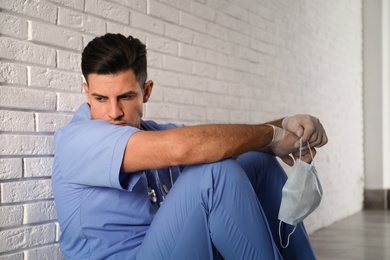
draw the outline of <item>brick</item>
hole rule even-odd
[[[229,42],[221,40],[218,40],[217,45],[218,51],[224,54],[226,54],[230,56],[233,55],[233,57],[236,53],[236,48],[239,47]]]
[[[260,16],[256,14],[250,12],[248,15],[248,21],[251,25],[264,30],[266,27],[266,20]]]
[[[57,67],[61,69],[69,70],[79,72],[81,72],[81,54],[79,53],[72,52],[60,50],[58,50],[57,53]]]
[[[64,259],[64,257],[61,252],[60,248],[58,244],[53,244],[55,245],[51,245],[32,249],[28,250],[25,251],[26,260],[46,259],[53,259],[60,260]]]
[[[57,218],[56,211],[54,203],[54,201],[49,201],[45,202],[42,202],[26,204],[24,206],[24,213],[23,224],[29,224],[43,222],[47,221],[54,220]]]
[[[54,132],[58,130],[61,127],[69,123],[72,117],[72,115],[58,114],[40,113],[36,113],[36,119],[37,131],[40,132]]]
[[[215,9],[210,8],[210,7],[200,3],[193,1],[191,1],[190,4],[190,12],[195,15],[202,18],[203,19],[210,20],[208,21],[212,22],[214,21],[216,17],[216,13]]]
[[[54,24],[57,18],[57,10],[56,6],[52,4],[45,1],[34,1],[14,0],[2,0],[0,3],[0,8],[2,8],[16,13],[25,14],[29,16],[36,17],[36,18],[50,22]]]
[[[230,29],[229,31],[231,31],[232,28],[233,30],[237,28],[237,19],[234,18],[226,14],[221,12],[217,12],[216,19],[215,18],[215,23]]]
[[[19,228],[15,229],[7,230],[0,231],[0,239],[3,243],[0,243],[0,252],[4,252],[27,248],[30,247],[42,245],[54,242],[55,236],[55,225],[51,223],[52,224],[48,224],[36,226]]]
[[[82,76],[78,73],[69,73],[51,69],[45,68],[35,67],[31,67],[29,71],[29,85],[31,86],[44,87],[49,89],[68,90],[66,91],[81,92],[82,90]]]
[[[163,20],[177,24],[179,23],[179,10],[171,7],[155,0],[150,0],[149,3],[148,10],[148,14],[157,18]]]
[[[28,25],[27,21],[18,17],[11,16],[4,13],[0,13],[0,24],[3,24],[0,28],[0,34],[1,34],[13,37],[20,39],[27,39]]]
[[[180,42],[188,43],[192,43],[194,36],[194,32],[191,30],[178,25],[170,24],[165,24],[165,30],[164,35],[170,38],[178,40]]]
[[[240,104],[240,100],[236,97],[219,95],[217,100],[215,100],[216,103],[217,101],[218,107],[227,109],[233,107],[239,107]]]
[[[0,209],[0,227],[6,227],[20,225],[23,223],[23,206],[19,205],[15,206],[1,206]]]
[[[226,94],[229,90],[229,85],[228,83],[217,80],[208,80],[208,86],[207,91],[213,93],[222,94]]]
[[[31,181],[24,181],[0,183],[2,192],[1,195],[1,203],[8,203],[25,202],[43,199],[52,199],[53,197],[51,186],[51,180],[35,180]]]
[[[229,123],[229,110],[216,108],[214,107],[207,107],[206,109],[207,117],[207,121],[210,123]]]
[[[180,25],[181,25],[194,30],[205,33],[206,32],[206,28],[207,22],[201,18],[198,17],[187,13],[182,12],[180,18]]]
[[[208,82],[206,78],[205,80],[204,78],[192,75],[183,74],[179,74],[178,77],[179,84],[180,88],[187,89],[192,89],[198,91],[204,91],[206,90],[208,86]]]
[[[259,52],[267,53],[268,51],[268,45],[270,45],[262,41],[258,40],[254,38],[251,38],[250,43],[250,48],[251,48]]]
[[[166,103],[148,102],[146,111],[145,116],[149,118],[171,119],[178,119],[179,117],[179,109],[177,105],[170,104]]]
[[[208,3],[212,8],[218,10],[225,15],[226,15],[235,19],[238,20],[246,21],[248,18],[248,11],[244,8],[241,6],[244,5],[240,2],[235,4],[227,1],[210,1],[212,2]]]
[[[242,46],[238,47],[238,53],[239,57],[255,63],[259,62],[259,54],[258,56],[257,52],[245,47],[240,47]]]
[[[22,252],[17,253],[4,255],[1,256],[1,258],[3,260],[19,260],[24,259],[24,253]]]
[[[179,87],[179,76],[177,73],[168,71],[165,71],[157,69],[149,69],[148,72],[148,76],[151,80],[152,78],[154,82],[160,85],[168,86],[173,87]]]
[[[250,70],[249,67],[254,66],[258,63],[257,62],[248,60],[234,56],[229,56],[227,57],[228,63],[225,65],[229,68],[227,69],[232,69],[237,71],[237,72],[241,71],[245,71],[243,73]],[[250,76],[245,77],[247,78],[244,77],[244,80],[248,80],[244,82],[241,82],[246,84],[249,80]],[[250,54],[245,53],[245,55],[249,55]]]
[[[81,34],[68,30],[62,29],[57,26],[45,24],[37,22],[31,21],[29,24],[29,35],[28,40],[39,43],[50,44],[61,47],[81,51],[82,49],[82,39]]]
[[[11,87],[5,86],[0,86],[0,106],[4,107],[15,108],[29,109],[48,110],[55,110],[56,104],[56,97],[55,93],[36,90],[30,89]]]
[[[249,116],[247,112],[246,111],[238,110],[236,111],[229,111],[230,123],[242,124],[250,122],[249,121]]]
[[[6,59],[19,61],[32,63],[50,66],[51,67],[55,67],[55,50],[44,46],[40,46],[32,43],[19,41],[17,40],[2,37],[0,40],[0,46],[3,46],[0,49],[0,58],[4,58]]]
[[[24,176],[25,178],[32,177],[50,177],[52,172],[53,158],[54,157],[45,158],[47,157],[43,158],[24,158]]]
[[[102,17],[120,22],[126,24],[128,24],[129,20],[129,11],[125,8],[119,6],[105,1],[99,0],[85,0],[85,11],[91,13],[95,14]]]
[[[206,49],[211,49],[219,52],[218,47],[219,40],[206,34],[195,32],[194,35],[193,45],[203,47]]]
[[[204,121],[202,122],[206,121],[207,115],[206,108],[202,107],[188,106],[184,107],[180,107],[180,111],[179,118],[181,120],[195,121],[197,122]]]
[[[3,110],[5,109],[1,110],[0,111],[0,131],[12,131],[29,132],[33,132],[35,129],[34,118],[34,114],[31,112],[26,112]]]
[[[148,50],[152,50],[160,52],[167,54],[177,55],[178,53],[178,49],[179,49],[177,41],[174,41],[163,37],[151,35],[148,35],[146,44],[148,48]]]
[[[233,69],[227,68],[223,68],[219,67],[217,71],[217,79],[223,80],[231,82],[236,82],[236,83],[240,82],[242,75],[243,74],[238,71]]]
[[[165,90],[164,88],[163,98],[164,102],[167,102],[171,104],[174,103],[189,104],[193,104],[193,93],[194,91],[182,89],[170,89],[166,88]]]
[[[255,99],[245,98],[241,98],[240,101],[240,109],[252,111],[256,111],[256,110],[259,106],[259,101]]]
[[[159,0],[162,2],[169,5],[182,10],[189,11],[190,4],[190,0]]]
[[[164,55],[163,60],[163,68],[169,70],[170,70],[187,73],[190,74],[192,71],[192,65],[191,61],[186,60],[176,57],[172,56]]]
[[[8,159],[0,159],[0,179],[4,180],[7,179],[14,179],[21,178],[23,173],[22,159],[18,158],[12,158]]]
[[[84,8],[84,1],[76,0],[52,0],[50,1],[55,2],[61,5],[62,5],[76,9],[81,10],[81,12]]]
[[[163,55],[161,53],[153,52],[153,51],[149,49],[148,52],[147,59],[147,63],[149,68],[152,67],[162,69],[163,65]]]
[[[199,76],[204,77],[215,78],[217,73],[217,68],[215,65],[211,65],[206,63],[200,62],[193,62],[193,74]]]
[[[197,106],[210,107],[217,107],[217,103],[215,102],[218,98],[218,94],[201,91],[203,92],[194,92],[193,96],[193,104]]]
[[[85,94],[79,93],[81,94],[63,93],[59,93],[58,96],[58,106],[57,110],[60,111],[74,112],[75,111],[79,108],[79,106],[87,101]]]
[[[23,135],[18,135],[4,134],[0,136],[0,155],[48,155],[53,154],[53,136],[45,136]]]
[[[146,31],[147,31],[161,35],[164,33],[164,24],[161,20],[148,16],[147,15],[135,12],[131,12],[130,17],[130,25],[131,27],[140,28]]]
[[[97,35],[102,35],[106,33],[106,24],[105,20],[101,19],[79,12],[63,8],[59,8],[59,17],[58,24],[61,25],[79,30],[79,31],[91,33]]]
[[[215,51],[209,50],[207,50],[206,53],[206,61],[213,64],[221,66],[226,66],[227,62],[227,56],[222,54]]]
[[[6,83],[13,84],[27,85],[27,72],[26,67],[22,65],[5,62],[0,62],[0,82]]]
[[[112,0],[110,1],[115,2],[119,4],[124,5],[129,8],[135,10],[139,11],[143,13],[146,13],[147,9],[147,1],[143,0]]]
[[[178,54],[182,57],[188,58],[192,60],[197,60],[204,61],[206,58],[206,53],[204,49],[200,47],[195,46],[183,43],[180,43],[180,54]]]
[[[229,36],[229,29],[222,26],[218,24],[214,23],[207,23],[206,29],[206,33],[210,36],[218,38],[224,40],[228,40]]]
[[[242,34],[241,32],[230,32],[229,35],[229,43],[234,44],[238,46],[244,46],[249,47],[250,43],[250,36]]]
[[[275,13],[269,9],[264,7],[262,8],[258,8],[258,10],[257,10],[259,15],[267,20],[272,21],[276,20],[275,19]]]
[[[154,102],[158,101],[161,102],[163,101],[163,98],[165,87],[159,86],[160,85],[155,85],[153,89],[153,91],[150,99],[149,100],[149,101]],[[144,105],[144,106],[148,106],[146,105],[148,104]]]
[[[84,35],[83,36],[83,50],[87,45],[87,44],[95,38],[94,36]]]

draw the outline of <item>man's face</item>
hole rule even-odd
[[[147,81],[144,86],[140,86],[132,69],[113,75],[88,74],[88,86],[85,82],[83,86],[87,96],[88,101],[90,105],[92,119],[100,119],[116,125],[125,125],[140,128],[141,120],[143,113],[143,103],[147,102],[152,91],[153,85],[153,81]]]

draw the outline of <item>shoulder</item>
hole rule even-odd
[[[170,123],[164,124],[160,124],[154,121],[150,120],[144,120],[146,121],[142,121],[142,125],[145,129],[150,130],[158,131],[159,130],[166,130],[176,128],[184,127],[186,125],[182,124],[176,124]]]

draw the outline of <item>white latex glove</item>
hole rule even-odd
[[[328,140],[325,130],[319,119],[315,117],[309,115],[303,114],[291,116],[283,119],[282,124],[283,129],[287,130],[294,133],[299,137],[302,137],[302,142],[304,143],[309,142],[311,147],[320,147],[326,144]],[[293,145],[297,148],[299,147],[299,140]]]
[[[293,166],[294,162],[299,156],[299,150],[294,146],[296,142],[300,142],[300,138],[293,133],[279,127],[268,124],[273,127],[274,131],[273,138],[271,142],[268,146],[272,151],[275,155],[282,159],[288,166]],[[310,163],[312,159],[309,149],[304,149],[301,153],[301,160],[306,161],[304,162]],[[311,151],[314,157],[317,151],[313,148],[311,148]]]

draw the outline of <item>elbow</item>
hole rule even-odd
[[[169,160],[171,165],[173,166],[189,164],[193,164],[195,159],[193,154],[191,150],[193,150],[188,144],[187,146],[184,142],[177,145],[171,149],[170,156]]]

